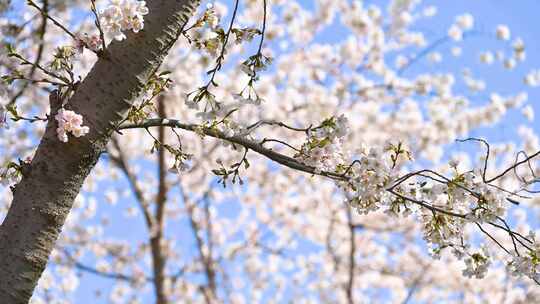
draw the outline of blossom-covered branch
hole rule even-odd
[[[353,161],[350,165],[345,165],[340,151],[336,160],[333,156],[335,150],[340,148],[335,146],[348,130],[345,117],[337,119],[329,119],[313,130],[306,128],[309,140],[296,157],[291,157],[264,147],[262,143],[249,139],[246,134],[230,136],[217,129],[199,125],[183,123],[177,120],[165,119],[149,119],[138,124],[130,123],[122,125],[119,129],[149,128],[160,126],[178,128],[227,141],[254,151],[289,168],[312,174],[331,178],[344,190],[349,204],[361,213],[367,213],[384,207],[387,213],[404,216],[414,213],[423,221],[425,238],[433,247],[435,254],[450,246],[458,257],[465,257],[467,268],[465,275],[483,277],[488,269],[489,257],[486,251],[471,253],[462,237],[464,226],[468,223],[475,223],[479,229],[508,253],[510,252],[481,227],[482,223],[494,224],[498,220],[504,221],[501,217],[505,215],[508,204],[514,202],[506,198],[517,194],[503,190],[490,184],[512,170],[540,155],[540,151],[506,169],[494,178],[485,180],[485,172],[471,171],[460,173],[456,168],[454,177],[449,178],[431,170],[422,170],[406,174],[400,177],[394,169],[403,161],[411,158],[410,154],[402,144],[388,144],[382,151],[375,148],[360,150],[361,158]],[[517,240],[527,252],[525,261],[516,245],[513,259],[507,266],[514,269],[528,268],[522,273],[539,282],[538,263],[538,244],[533,234],[523,238],[527,244],[516,238],[516,233],[508,228],[506,230],[514,243]],[[277,124],[286,128],[287,124]],[[413,208],[411,204],[421,207]],[[299,128],[293,130],[305,130]]]

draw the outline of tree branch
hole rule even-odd
[[[327,177],[338,180],[344,181],[348,180],[344,176],[333,172],[321,171],[323,172],[317,172],[316,168],[304,164],[293,158],[276,152],[270,149],[264,147],[260,144],[245,137],[237,136],[228,137],[223,133],[214,129],[205,128],[195,124],[186,124],[177,120],[167,119],[148,119],[141,123],[127,123],[120,126],[118,130],[133,129],[145,129],[153,127],[166,126],[174,128],[178,128],[193,132],[202,132],[204,135],[225,140],[252,150],[278,163],[293,169],[312,174]]]
[[[137,182],[136,176],[131,172],[128,166],[126,158],[116,138],[113,137],[111,141],[112,141],[113,145],[118,153],[118,156],[114,156],[109,153],[110,157],[114,164],[116,164],[124,174],[127,179],[129,184],[141,210],[145,219],[146,224],[148,229],[151,231],[154,222],[150,212],[149,205],[147,201],[144,196],[143,192]]]
[[[156,296],[156,304],[163,304],[167,303],[167,297],[165,293],[165,272],[166,258],[163,254],[162,249],[162,244],[164,224],[165,214],[165,207],[167,199],[167,192],[166,177],[167,171],[165,161],[165,149],[161,146],[158,150],[158,190],[155,201],[156,205],[156,209],[154,217],[155,221],[155,225],[151,231],[150,240],[154,277],[154,285]],[[165,107],[163,95],[160,95],[158,102],[158,113],[160,117],[165,117]],[[165,143],[165,127],[161,126],[158,130],[158,140],[163,146]]]

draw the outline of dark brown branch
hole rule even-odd
[[[201,237],[199,233],[202,229],[199,224],[195,219],[194,211],[197,206],[193,203],[185,192],[182,184],[180,180],[179,185],[179,189],[187,212],[190,225],[193,236],[195,238],[198,252],[201,262],[203,266],[207,281],[207,286],[201,286],[202,292],[205,298],[207,304],[212,304],[214,299],[216,298],[215,287],[216,289],[215,280],[215,273],[212,264],[212,257],[205,254],[204,245],[204,241]],[[208,196],[208,192],[203,195]],[[212,240],[207,240],[210,242]]]
[[[244,137],[236,136],[228,137],[223,133],[215,129],[201,128],[201,126],[194,124],[184,124],[177,120],[165,119],[149,119],[139,124],[126,123],[120,126],[119,130],[144,128],[145,129],[153,127],[165,126],[182,129],[193,132],[202,131],[204,135],[228,141],[245,147],[267,157],[268,158],[274,161],[290,168],[315,175],[325,176],[337,180],[346,181],[347,179],[340,174],[325,171],[319,172],[314,167],[306,165],[293,158],[263,147],[263,146],[256,142]]]
[[[40,8],[35,2],[31,0],[27,0],[28,5],[29,5],[35,8],[45,17],[51,21],[58,27],[61,29],[72,38],[75,40],[76,40],[76,36],[58,21],[49,15],[48,11],[45,11]]]
[[[111,279],[119,280],[124,281],[131,283],[135,283],[141,280],[132,276],[114,272],[110,272],[102,271],[84,264],[78,261],[66,250],[63,250],[64,253],[69,260],[68,265],[72,266],[81,271],[87,272],[95,275]],[[143,280],[147,282],[152,282],[153,278],[144,276]]]
[[[208,89],[210,85],[215,85],[214,80],[215,77],[218,71],[221,69],[223,61],[225,58],[226,47],[233,27],[237,14],[240,0],[236,0],[231,19],[228,29],[225,35],[222,47],[219,55],[217,59],[216,58],[216,63],[215,67],[211,70],[208,72],[212,75],[211,76],[208,82],[205,86],[206,87],[203,88]]]
[[[153,226],[153,220],[150,212],[148,203],[144,196],[142,189],[138,185],[136,176],[130,170],[125,156],[123,152],[117,139],[113,137],[111,141],[117,152],[119,156],[113,156],[110,152],[109,154],[112,161],[115,165],[117,165],[124,174],[127,180],[136,199],[140,209],[143,214],[148,229],[151,230]]]
[[[154,286],[156,294],[156,304],[163,304],[167,303],[167,297],[165,293],[165,274],[166,258],[162,251],[162,245],[165,214],[165,208],[167,197],[168,188],[166,183],[167,170],[165,160],[165,156],[166,148],[160,147],[157,154],[158,160],[158,191],[156,197],[156,209],[154,218],[155,220],[150,239],[154,277]],[[159,96],[158,103],[158,115],[161,117],[165,117],[165,107],[163,94]],[[165,127],[161,126],[158,130],[158,140],[163,146],[165,143]]]

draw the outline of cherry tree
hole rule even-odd
[[[534,122],[534,112],[526,91],[540,85],[540,71],[532,69],[523,76],[523,90],[502,95],[468,67],[455,71],[443,69],[441,59],[474,56],[483,64],[511,71],[526,64],[526,43],[502,23],[488,30],[480,29],[470,13],[459,14],[438,38],[430,39],[415,24],[433,19],[438,9],[416,0],[393,0],[378,6],[357,1],[317,0],[313,9],[291,0],[254,0],[219,2],[180,0],[27,1],[19,4],[0,0],[2,39],[0,121],[0,215],[0,297],[8,303],[70,303],[76,290],[94,289],[94,296],[115,303],[246,303],[259,302],[340,303],[434,301],[529,303],[540,301],[540,242],[536,236],[539,142],[534,130],[524,125],[514,127],[519,137],[494,142],[485,138],[515,112]],[[496,49],[467,50],[467,40],[480,37],[494,41]],[[331,45],[316,39],[323,31],[339,31],[344,35]],[[85,280],[93,275],[105,284],[91,288]],[[428,61],[430,68],[417,68]]]

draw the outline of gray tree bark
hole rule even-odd
[[[136,34],[128,34],[128,40],[112,43],[107,50],[107,56],[99,59],[69,101],[68,108],[84,116],[84,125],[90,126],[90,132],[87,136],[79,138],[70,137],[69,143],[60,142],[56,136],[56,121],[51,117],[31,164],[24,171],[23,179],[13,190],[14,199],[6,217],[0,228],[0,298],[2,303],[16,304],[28,302],[41,275],[46,266],[50,254],[60,233],[65,220],[83,183],[104,150],[117,124],[124,119],[135,98],[139,93],[149,77],[157,70],[172,45],[178,38],[182,28],[199,4],[199,0],[148,0],[150,14],[146,16],[144,30]]]

